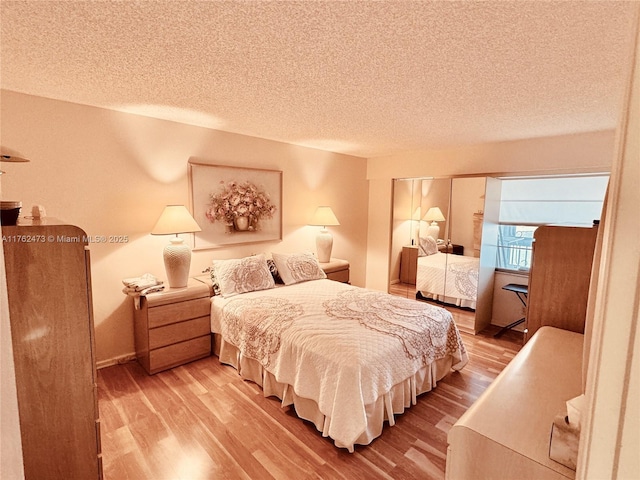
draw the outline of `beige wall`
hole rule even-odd
[[[388,291],[389,280],[392,206],[392,196],[393,188],[391,179],[374,179],[369,181],[369,201],[368,208],[369,212],[366,257],[366,287],[377,290]]]
[[[133,314],[130,299],[123,294],[121,280],[148,272],[164,278],[162,251],[169,238],[149,234],[164,206],[173,203],[189,204],[187,161],[192,157],[207,163],[283,170],[283,241],[193,252],[191,274],[198,274],[215,258],[230,258],[262,252],[315,251],[315,234],[319,228],[306,225],[318,205],[331,205],[341,225],[331,228],[334,238],[333,256],[350,260],[352,284],[364,286],[367,233],[368,185],[366,178],[366,160],[287,144],[38,97],[2,91],[1,106],[2,144],[19,151],[32,160],[30,164],[4,164],[3,199],[23,201],[23,214],[29,215],[33,204],[43,204],[48,215],[79,226],[90,236],[127,235],[128,242],[121,244],[91,244],[93,293],[98,363],[133,353]]]
[[[369,159],[367,177],[371,179],[420,177],[429,176],[433,177],[484,174],[550,174],[557,173],[598,172],[610,169],[615,136],[615,130],[609,130],[579,134],[536,138],[504,142],[491,143],[447,149],[409,152],[396,155]]]
[[[615,159],[612,171],[604,224],[602,255],[599,266],[600,271],[595,298],[592,339],[590,345],[586,392],[586,421],[581,432],[576,479],[638,479],[640,474],[640,383],[640,250],[638,240],[640,236],[638,208],[640,201],[640,9],[637,8],[635,20],[635,58],[629,61],[633,68],[619,130]]]
[[[492,309],[491,316],[491,324],[503,327],[525,316],[525,308],[518,298],[515,293],[503,289],[502,287],[510,283],[521,284],[528,285],[528,275],[516,274],[508,272],[500,272],[496,271],[494,276]],[[523,331],[524,327],[524,323],[513,328],[518,331]]]
[[[392,200],[390,186],[393,178],[428,177],[445,177],[463,175],[497,175],[583,173],[609,171],[614,156],[615,130],[580,134],[485,144],[441,150],[410,152],[393,156],[369,159],[367,177],[370,181],[369,192],[369,231],[376,234],[368,236],[367,267],[367,287],[387,291],[390,274],[389,260],[382,259],[382,252],[391,252],[391,216],[382,219],[382,207],[388,205],[390,211]]]

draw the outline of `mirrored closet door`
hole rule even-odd
[[[436,303],[450,310],[460,328],[475,332],[475,310],[477,306],[478,264],[479,260],[485,185],[485,177],[466,177],[462,178],[426,178],[398,179],[394,181],[393,238],[392,237],[390,292],[408,297]]]

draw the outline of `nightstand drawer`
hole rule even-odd
[[[165,305],[158,307],[149,308],[148,317],[149,329],[181,321],[210,315],[211,304],[209,298],[201,298]]]
[[[326,274],[328,279],[336,281],[345,283],[349,283],[349,269],[345,269],[347,270],[342,270],[328,273]]]
[[[335,281],[346,283],[349,283],[350,279],[350,265],[348,261],[340,259],[335,258],[331,258],[329,262],[324,263],[320,263],[320,266],[325,273],[328,279]]]
[[[177,343],[205,335],[210,334],[210,317],[208,316],[180,322],[152,329],[149,330],[149,348],[154,349]]]
[[[154,350],[150,352],[150,373],[155,373],[195,360],[209,356],[211,351],[211,335],[201,337],[176,344]]]

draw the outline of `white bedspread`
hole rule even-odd
[[[476,308],[479,267],[479,259],[474,257],[443,253],[439,252],[433,255],[423,256],[418,258],[416,289],[421,292],[423,296],[462,307]]]
[[[355,442],[367,428],[366,406],[373,403],[396,385],[411,377],[438,359],[450,357],[452,368],[460,369],[468,362],[467,355],[452,317],[446,310],[426,304],[329,280],[316,280],[289,286],[242,294],[231,298],[212,297],[212,332],[221,334],[224,340],[236,346],[243,355],[258,361],[278,382],[292,386],[296,395],[316,402],[321,413],[330,420],[327,434],[339,445],[352,449]]]

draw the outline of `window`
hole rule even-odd
[[[529,270],[531,264],[533,236],[537,226],[519,225],[498,225],[498,232],[497,255],[497,268],[511,270]]]
[[[609,175],[576,175],[578,176],[502,178],[497,247],[497,268],[518,271],[528,271],[531,266],[533,236],[537,226],[546,224],[580,226],[591,226],[594,220],[600,220]]]
[[[516,225],[537,225],[548,224],[582,226],[591,226],[593,221],[600,218],[609,176],[603,175],[567,177],[546,177],[503,179],[501,193],[499,223],[506,223]]]

